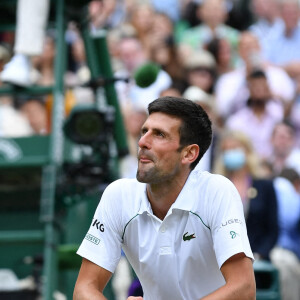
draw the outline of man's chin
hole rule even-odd
[[[138,172],[137,171],[136,178],[137,180],[142,183],[147,183],[147,178],[146,180],[145,176],[143,176]]]
[[[136,180],[142,183],[146,183],[148,182],[144,180],[144,179],[137,176],[136,178],[138,179]]]
[[[149,176],[151,175],[147,172],[141,171],[143,170],[138,169],[137,172],[136,177],[139,182],[146,183],[150,183],[151,181],[152,176]]]

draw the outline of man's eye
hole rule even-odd
[[[165,137],[164,133],[160,132],[158,132],[157,135],[161,137]]]
[[[142,135],[146,134],[147,130],[146,129],[142,129],[141,131],[141,135]]]

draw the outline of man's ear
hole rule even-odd
[[[200,152],[199,146],[196,144],[192,144],[187,146],[183,149],[182,155],[183,153],[182,159],[182,163],[185,164],[191,164],[196,160],[199,155],[199,150]]]

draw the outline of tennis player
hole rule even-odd
[[[102,292],[114,271],[120,258],[122,248],[141,283],[144,293],[143,297],[131,297],[127,299],[162,300],[242,300],[255,300],[255,281],[252,263],[253,257],[248,240],[241,200],[235,186],[223,176],[193,170],[210,145],[212,137],[211,123],[205,111],[198,105],[187,99],[170,97],[164,97],[151,102],[148,108],[149,116],[142,127],[139,145],[137,179],[120,179],[110,184],[104,192],[88,231],[78,251],[83,258],[82,264],[74,290],[74,300],[96,300],[105,299]]]

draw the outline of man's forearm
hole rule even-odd
[[[91,289],[86,289],[82,291],[78,290],[75,289],[74,292],[73,296],[73,300],[107,300],[107,299],[100,291]]]

